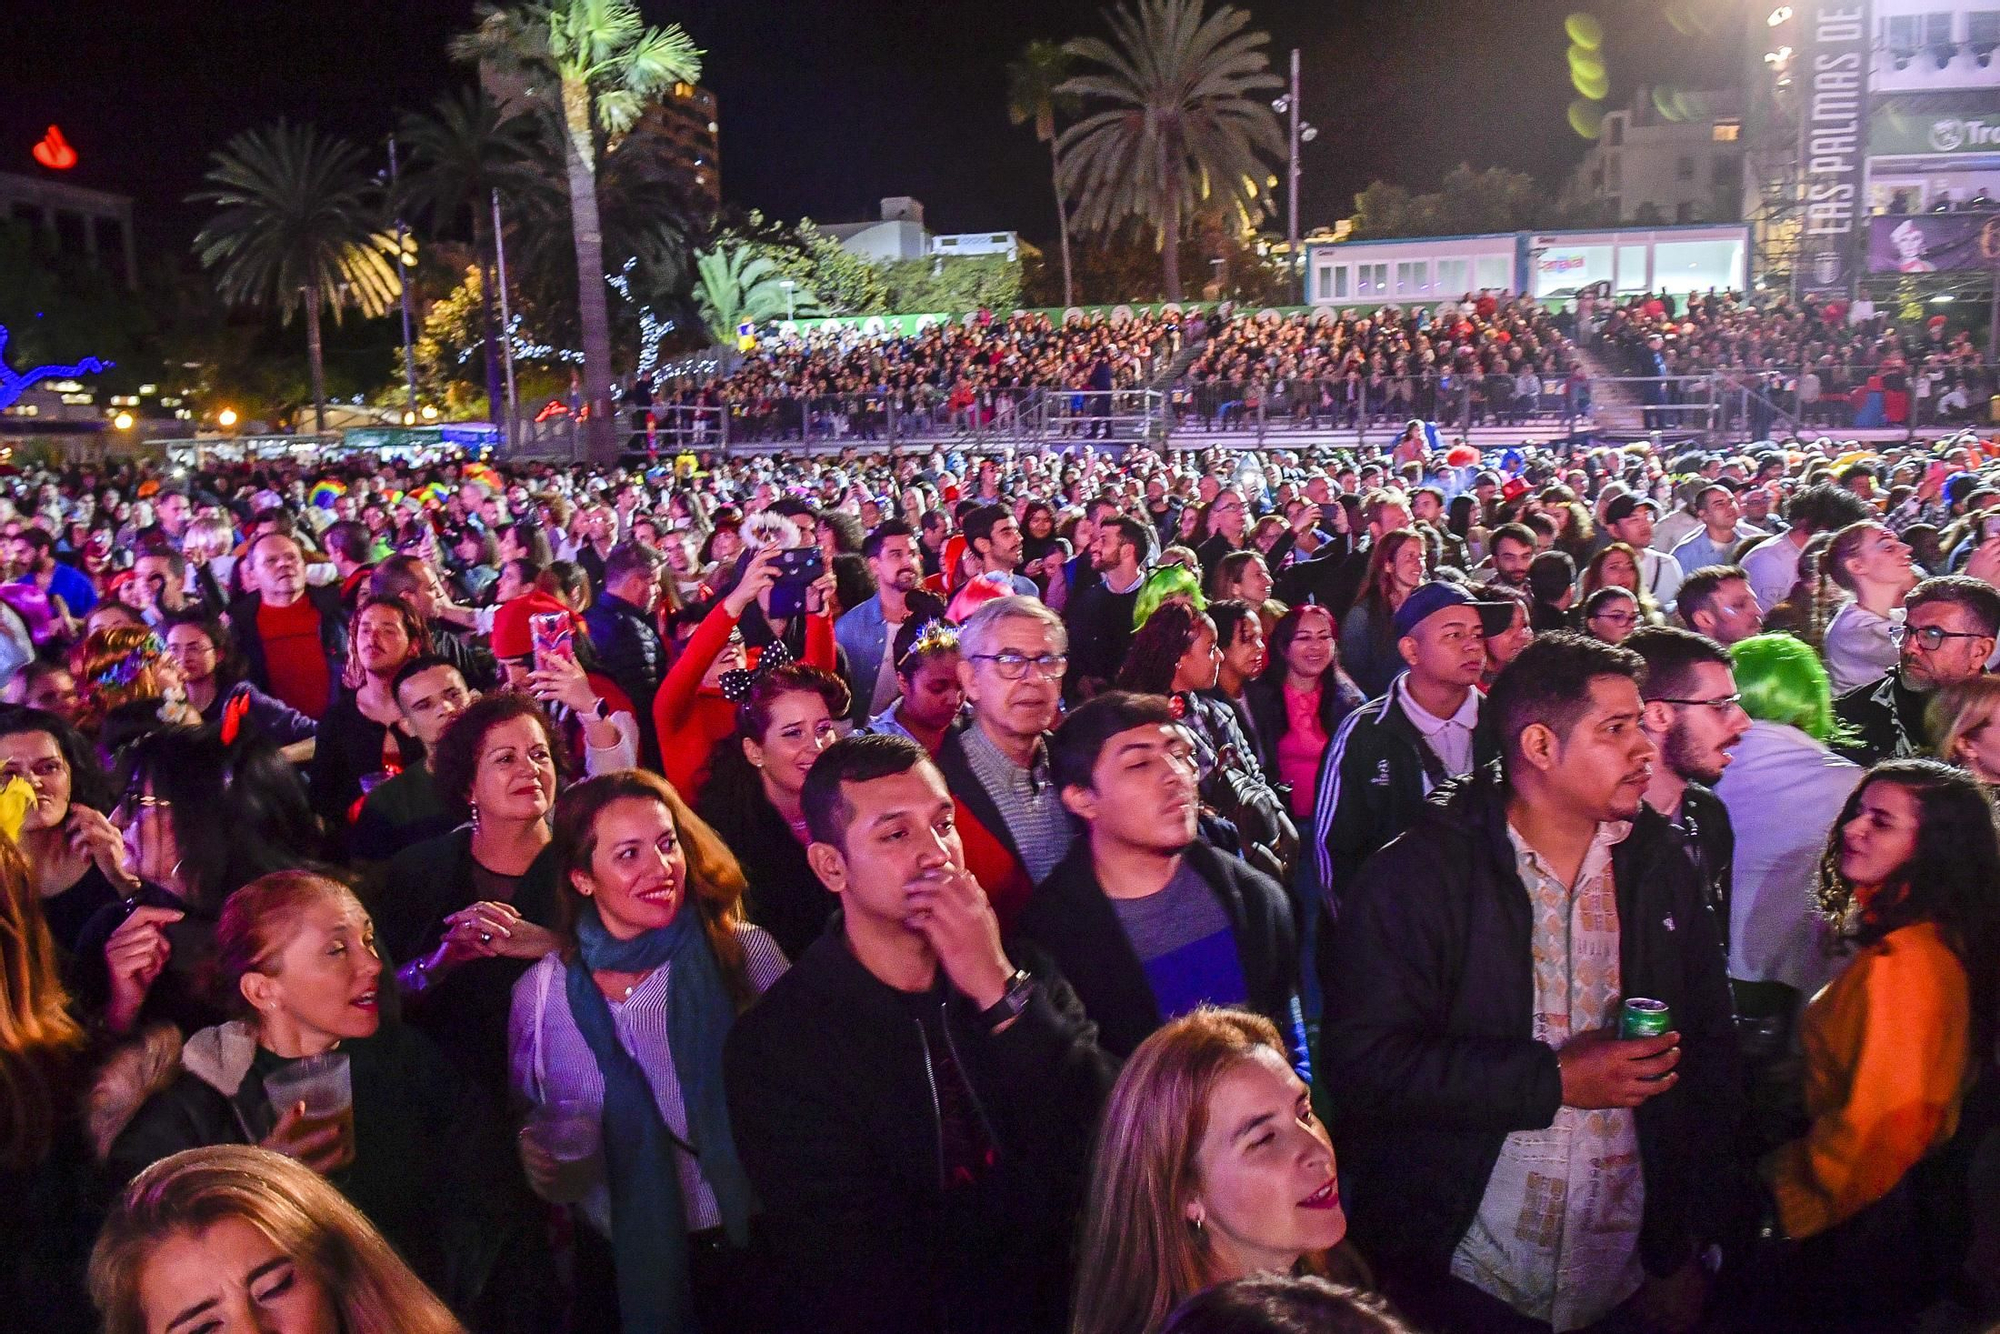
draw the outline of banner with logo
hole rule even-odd
[[[1870,51],[1870,8],[1868,0],[1809,0],[1803,5],[1802,62],[1798,68],[1802,96],[1800,140],[1802,193],[1801,290],[1810,298],[1848,295],[1857,271],[1864,204],[1865,118]]]
[[[1868,268],[1871,272],[1915,274],[1990,269],[2000,260],[2000,212],[1964,212],[1905,215],[1880,215],[1869,218]]]
[[[1964,108],[1923,109],[1901,104],[1876,105],[1869,118],[1868,152],[1878,156],[2000,154],[2000,109],[1975,114]]]

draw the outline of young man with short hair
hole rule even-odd
[[[1496,678],[1485,707],[1504,756],[1501,767],[1460,784],[1361,869],[1332,934],[1321,1057],[1353,1235],[1406,1315],[1440,1334],[1584,1329],[1612,1316],[1614,1328],[1690,1329],[1700,1314],[1708,1285],[1700,1256],[1735,1213],[1734,1143],[1740,1105],[1732,1006],[1711,914],[1675,830],[1643,801],[1656,751],[1643,729],[1638,656],[1568,631],[1539,637]],[[1671,1032],[1620,1039],[1621,1004],[1639,996],[1669,1007]]]
[[[1751,589],[1741,566],[1713,565],[1690,570],[1677,596],[1677,613],[1686,627],[1726,647],[1761,633],[1763,629],[1763,610]]]
[[[834,624],[836,642],[846,655],[849,687],[853,705],[850,721],[862,724],[895,701],[898,686],[891,648],[897,633],[909,615],[907,598],[920,588],[922,577],[913,527],[901,520],[889,519],[877,526],[863,541],[861,554],[876,582],[877,593],[845,612]]]
[[[1019,931],[1045,948],[1100,1028],[1100,1045],[1122,1059],[1165,1022],[1204,1004],[1246,1006],[1276,1023],[1303,1070],[1307,1059],[1292,907],[1282,887],[1237,857],[1221,854],[1198,837],[1200,803],[1192,739],[1164,697],[1113,691],[1095,697],[1068,714],[1051,743],[1053,780],[1066,806],[1088,831],[1036,890],[1021,914]]]
[[[1414,590],[1393,618],[1398,650],[1407,667],[1386,693],[1348,716],[1326,749],[1316,784],[1313,847],[1320,891],[1336,915],[1345,889],[1365,860],[1414,821],[1432,789],[1493,757],[1483,751],[1477,727],[1482,706],[1477,688],[1485,672],[1486,615],[1500,622],[1494,634],[1511,622],[1513,604],[1480,604],[1457,585],[1435,580]]]
[[[1107,687],[1122,663],[1133,633],[1134,606],[1152,548],[1152,538],[1146,524],[1128,515],[1111,515],[1099,526],[1087,557],[1097,576],[1095,582],[1072,598],[1063,615],[1071,646],[1069,675],[1064,686],[1070,699],[1083,699]]]
[[[1735,687],[1731,658],[1723,647],[1711,639],[1676,627],[1656,626],[1639,629],[1624,644],[1646,662],[1642,724],[1659,753],[1646,794],[1647,803],[1677,827],[1714,913],[1718,935],[1726,951],[1729,936],[1734,837],[1727,809],[1712,789],[1730,762],[1730,751],[1749,729],[1750,720]]]
[[[1539,549],[1535,532],[1524,523],[1508,523],[1495,528],[1490,541],[1490,555],[1474,573],[1506,586],[1526,590],[1528,569]]]
[[[455,665],[439,655],[413,656],[393,677],[390,688],[406,728],[424,746],[420,758],[364,795],[350,838],[350,850],[357,863],[385,863],[405,848],[451,830],[458,822],[436,791],[428,759],[449,724],[478,697]]]
[[[1648,498],[1627,493],[1616,496],[1604,508],[1604,528],[1612,539],[1630,546],[1638,555],[1641,589],[1651,597],[1655,605],[1668,612],[1673,610],[1680,586],[1686,573],[1672,555],[1653,549],[1652,544],[1658,509],[1657,503]]]
[[[1018,522],[1009,508],[1002,504],[982,504],[966,514],[960,526],[969,550],[979,558],[981,573],[1003,573],[1010,580],[1015,594],[1039,598],[1039,591],[1034,582],[1017,573],[1024,551],[1024,539]]]
[[[1003,947],[998,920],[967,867],[944,777],[915,743],[896,736],[842,738],[817,759],[802,794],[812,868],[842,905],[823,934],[733,1027],[724,1048],[724,1073],[735,1147],[763,1205],[784,1334],[945,1334],[949,1331],[1061,1330],[1067,1326],[1069,1244],[1095,1121],[1115,1069],[1072,990],[1031,946]]]

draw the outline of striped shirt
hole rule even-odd
[[[557,953],[542,959],[515,984],[509,1030],[511,1083],[517,1094],[533,1107],[556,1098],[579,1099],[601,1119],[605,1079],[569,1008],[564,963]],[[606,998],[620,1042],[641,1066],[667,1127],[683,1141],[690,1139],[688,1120],[668,1043],[669,963],[642,978],[624,1001]],[[722,1221],[717,1202],[694,1157],[676,1147],[674,1151],[690,1233],[718,1227]],[[774,940],[761,928],[745,923],[737,926],[753,988],[760,996],[789,966]],[[606,1238],[612,1236],[610,1195],[606,1181],[598,1180],[579,1203],[585,1218]]]
[[[1038,885],[1067,854],[1076,830],[1050,776],[1046,740],[1038,741],[1033,762],[1025,769],[1001,752],[976,721],[961,733],[961,746],[972,771],[999,810],[1005,825],[1005,834],[1012,837],[1030,880]]]

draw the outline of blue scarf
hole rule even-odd
[[[754,1197],[733,1145],[723,1087],[721,1050],[736,1013],[698,913],[689,901],[670,925],[622,942],[605,931],[594,905],[585,904],[577,928],[580,949],[566,971],[566,993],[573,1018],[605,1080],[602,1138],[609,1190],[618,1297],[624,1334],[687,1334],[695,1329],[691,1303],[685,1204],[674,1158],[675,1138],[663,1119],[641,1066],[619,1041],[609,1006],[591,975],[596,971],[649,972],[669,962],[668,1041],[687,1116],[692,1150],[717,1201],[730,1241],[746,1245]]]

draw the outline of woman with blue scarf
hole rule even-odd
[[[562,949],[536,963],[514,989],[510,1033],[512,1084],[532,1109],[520,1150],[532,1184],[551,1202],[577,1205],[578,1307],[572,1327],[650,1334],[754,1330],[759,1297],[748,1226],[756,1205],[732,1140],[722,1084],[722,1043],[736,1017],[784,971],[787,962],[767,933],[743,920],[744,878],[728,848],[660,777],[634,769],[591,779],[564,793],[554,815]]]

